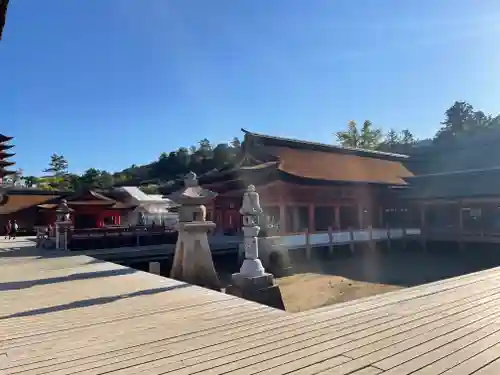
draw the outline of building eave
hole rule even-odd
[[[381,151],[356,148],[346,147],[322,143],[295,139],[269,135],[252,132],[242,128],[241,130],[245,135],[245,139],[252,138],[266,142],[272,142],[282,147],[286,145],[289,147],[306,149],[337,153],[350,154],[367,157],[386,158],[390,160],[398,160],[400,161],[409,159],[409,155],[385,152]]]

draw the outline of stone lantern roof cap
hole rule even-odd
[[[71,210],[68,206],[66,199],[62,199],[58,205],[56,209],[56,212],[63,213],[69,213]]]
[[[189,172],[186,176],[184,180],[184,187],[177,191],[169,195],[167,198],[171,200],[181,204],[192,205],[200,205],[209,203],[217,197],[217,193],[199,186],[197,176],[194,172]]]
[[[239,212],[243,215],[260,215],[263,211],[260,205],[260,199],[258,194],[254,185],[248,185],[243,197],[242,206]]]

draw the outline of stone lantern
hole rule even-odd
[[[180,190],[167,197],[180,204],[179,212],[178,237],[170,277],[182,281],[192,284],[220,291],[221,285],[216,271],[214,266],[211,252],[208,240],[207,233],[215,228],[215,223],[206,220],[206,205],[213,201],[218,194],[199,186],[196,174],[191,171],[186,177],[184,181],[184,187]]]
[[[55,233],[56,237],[56,248],[61,249],[68,250],[68,232],[72,224],[70,217],[71,208],[69,208],[66,200],[63,198],[56,209]]]
[[[259,218],[262,212],[259,196],[254,185],[249,185],[243,196],[242,206],[240,210],[243,221],[243,226],[245,257],[239,273],[232,274],[232,285],[227,288],[226,292],[233,295],[281,309],[285,309],[279,286],[275,284],[273,275],[265,272],[258,255],[258,234],[260,230],[259,223]]]
[[[242,215],[243,225],[244,243],[245,257],[240,272],[241,275],[247,277],[259,277],[264,275],[265,271],[259,258],[258,251],[258,236],[260,229],[259,222],[259,218],[263,211],[260,205],[260,200],[254,185],[249,185],[243,197],[242,206],[239,213]]]

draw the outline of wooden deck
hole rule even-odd
[[[494,269],[421,286],[302,313],[290,314],[201,288],[82,256],[66,256],[52,252],[50,256],[44,256],[29,243],[18,240],[14,243],[1,240],[0,257],[0,373],[13,374],[186,374],[278,374],[433,375],[500,374],[500,269]]]

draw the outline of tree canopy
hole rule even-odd
[[[500,129],[500,115],[485,114],[482,110],[475,110],[473,106],[467,102],[463,101],[456,101],[445,113],[445,118],[433,141],[438,144],[442,144],[451,143],[460,138],[481,133],[493,129]]]
[[[363,125],[359,128],[356,122],[352,120],[348,122],[346,131],[341,131],[336,133],[336,136],[338,144],[344,147],[358,148],[372,150],[377,150],[389,152],[406,152],[416,143],[416,139],[407,128],[398,133],[394,129],[390,129],[384,136],[383,132],[381,128],[374,128],[372,122],[368,120],[364,121]]]
[[[23,180],[27,186],[35,186],[48,190],[76,190],[87,188],[105,189],[117,185],[137,185],[141,184],[143,189],[149,193],[155,193],[159,184],[179,178],[192,171],[200,175],[233,163],[241,150],[241,143],[238,138],[234,138],[229,144],[222,143],[215,146],[207,139],[200,140],[197,146],[182,147],[175,151],[161,153],[156,161],[142,166],[132,165],[119,172],[112,173],[95,168],[90,168],[80,175],[68,172],[68,162],[64,156],[55,153],[51,156],[48,167],[43,171],[46,175],[41,177],[31,176],[24,176]]]

